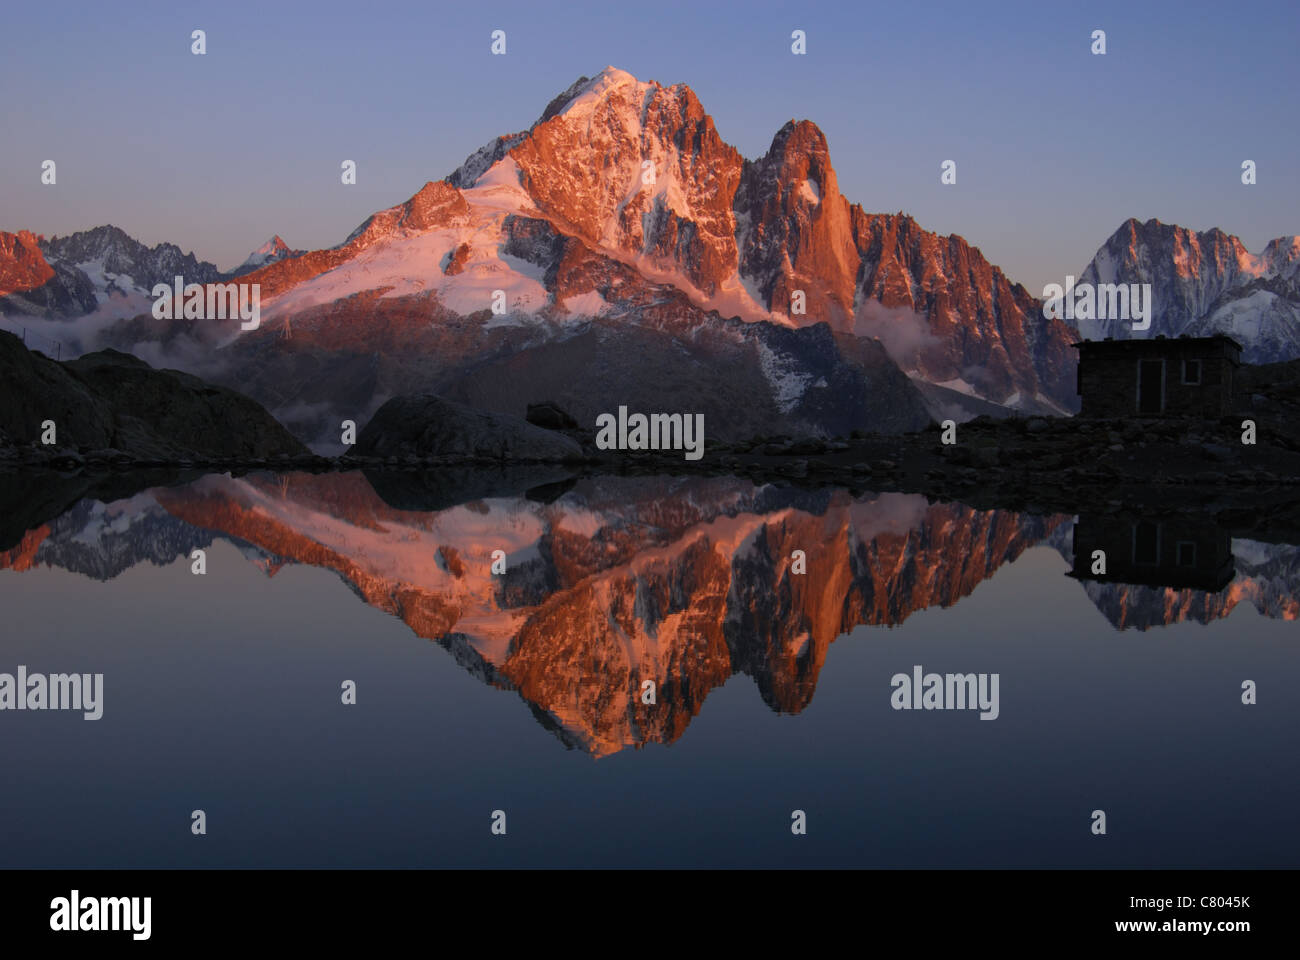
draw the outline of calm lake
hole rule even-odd
[[[107,503],[85,499],[0,553],[0,674],[103,674],[102,718],[87,721],[79,710],[0,710],[0,866],[545,866],[1202,867],[1300,865],[1299,703],[1300,547],[1235,538],[1192,517],[1170,523],[981,510],[913,495],[759,486],[733,478],[591,478],[465,502],[422,495],[407,479],[355,474],[210,476]],[[996,674],[997,709],[895,709],[895,676]],[[1109,574],[1091,579],[1094,548],[1105,551]],[[194,810],[205,812],[206,834],[191,832]],[[1105,835],[1092,832],[1096,810],[1105,811]],[[494,811],[504,812],[505,834],[493,833]]]

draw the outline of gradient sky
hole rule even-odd
[[[1255,3],[998,3],[995,9],[967,3],[539,3],[225,2],[218,3],[26,4],[7,10],[0,46],[3,121],[0,156],[0,229],[60,235],[111,221],[147,244],[169,241],[229,269],[275,232],[298,249],[334,246],[371,213],[406,199],[428,180],[441,179],[492,137],[525,128],[574,80],[613,64],[645,80],[691,85],[725,138],[749,158],[760,156],[785,120],[808,117],[824,129],[843,194],[870,212],[906,211],[929,230],[962,235],[1033,292],[1080,269],[1128,216],[1235,233],[1256,253],[1273,237],[1300,233],[1300,126],[1297,122],[1299,5],[1292,0]],[[490,32],[507,30],[508,55],[490,55]],[[957,160],[958,185],[940,185],[940,162]],[[1091,56],[1089,34],[1107,30],[1108,55]],[[339,184],[343,159],[358,162],[357,186]],[[190,54],[190,31],[207,31],[207,56]],[[1258,185],[1239,183],[1243,159],[1258,163]],[[40,185],[40,164],[57,161],[58,185]],[[790,54],[790,33],[807,31],[808,55]]]

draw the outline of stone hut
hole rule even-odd
[[[1082,341],[1074,345],[1079,352],[1077,391],[1081,398],[1081,415],[1086,417],[1173,416],[1194,416],[1217,419],[1230,411],[1233,398],[1235,372],[1240,365],[1241,345],[1223,334],[1206,337],[1192,337]]]
[[[1080,515],[1073,530],[1073,564],[1069,575],[1078,579],[1215,592],[1222,590],[1235,578],[1235,565],[1229,533],[1212,522],[1189,516],[1137,518],[1114,515]],[[1104,551],[1104,572],[1094,572],[1099,565],[1097,551]]]

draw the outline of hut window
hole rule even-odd
[[[1188,358],[1183,360],[1183,383],[1189,385],[1199,385],[1202,381],[1202,361],[1199,359],[1192,359]]]

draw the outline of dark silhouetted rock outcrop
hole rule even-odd
[[[530,423],[548,430],[580,430],[578,422],[557,404],[547,401],[537,403],[530,403],[527,407],[526,420]]]
[[[256,402],[240,394],[177,371],[157,370],[133,356],[108,350],[60,364],[25,348],[18,338],[0,330],[0,433],[7,434],[10,446],[73,452],[114,451],[134,459],[168,461],[197,457],[234,459],[306,454],[308,450]],[[57,444],[42,445],[43,422],[54,421]]]
[[[362,431],[353,452],[363,457],[474,457],[487,459],[556,461],[582,458],[582,450],[578,443],[566,436],[534,425],[514,416],[486,413],[431,395],[392,398],[382,405]]]

